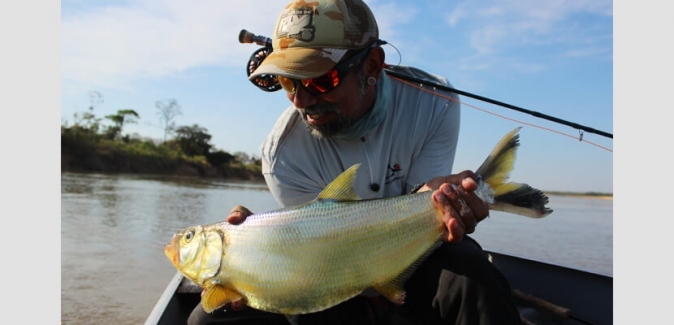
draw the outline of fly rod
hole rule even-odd
[[[418,83],[445,91],[454,93],[486,102],[540,118],[606,137],[613,139],[613,134],[589,127],[541,113],[533,111],[478,95],[425,80],[408,75],[395,70],[394,66],[387,66],[384,69],[387,74],[412,82]],[[254,43],[264,46],[252,54],[246,67],[248,76],[255,70],[264,59],[268,55],[273,51],[271,38],[254,34],[242,28],[239,34],[239,43]],[[256,86],[265,91],[277,91],[281,88],[275,75],[263,75],[250,81]],[[383,44],[388,43],[384,41],[379,41]]]

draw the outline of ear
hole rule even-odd
[[[383,49],[379,46],[372,48],[369,54],[366,61],[365,66],[365,72],[366,76],[373,76],[378,79],[383,68],[385,60],[385,53]]]

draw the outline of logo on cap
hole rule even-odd
[[[285,37],[292,38],[307,42],[313,40],[315,28],[312,25],[313,14],[314,12],[313,8],[301,7],[285,13],[280,20],[277,34],[277,38]]]

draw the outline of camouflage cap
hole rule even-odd
[[[375,18],[368,6],[361,0],[294,0],[286,6],[278,18],[272,38],[273,51],[248,78],[252,79],[262,74],[281,75],[297,79],[315,78],[324,74],[335,66],[349,49],[360,49],[378,40],[378,28]]]

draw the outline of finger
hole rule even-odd
[[[250,210],[245,207],[241,205],[237,205],[232,208],[227,218],[227,222],[231,224],[238,224],[244,221],[246,217],[252,214],[253,214]]]
[[[487,204],[474,194],[473,193],[464,195],[464,199],[471,211],[471,213],[474,218],[476,223],[481,221],[488,217],[489,213],[489,208]]]
[[[452,184],[440,186],[443,193],[449,197],[455,210],[459,213],[454,215],[461,223],[463,233],[473,233],[477,224],[477,220],[471,208],[465,199],[465,191],[459,186]]]
[[[458,221],[458,219],[453,218],[446,224],[447,228],[446,227],[441,236],[441,240],[447,242],[457,242],[461,241],[464,235],[464,232],[462,227]]]
[[[457,219],[452,219],[448,224],[449,234],[448,241],[451,242],[456,242],[461,241],[465,233],[463,228],[460,224]]]
[[[477,183],[473,177],[466,177],[461,181],[461,185],[466,191],[471,192],[477,189],[478,188],[478,184]]]
[[[489,205],[485,202],[473,192],[477,188],[478,184],[474,179],[470,178],[466,178],[462,181],[462,185],[456,190],[460,193],[471,210],[477,222],[484,220],[489,214]]]
[[[432,197],[435,205],[439,207],[443,213],[442,218],[446,228],[441,236],[441,240],[451,242],[461,240],[464,234],[464,226],[463,221],[459,216],[459,214],[450,202],[450,200],[444,192],[441,189],[434,192]],[[443,187],[448,187],[450,186],[444,183]]]
[[[456,174],[449,175],[436,177],[427,182],[426,181],[426,186],[434,190],[439,189],[440,186],[445,183],[454,183],[459,184],[464,179],[468,177],[472,177],[473,173],[469,170],[465,170],[460,173]]]

